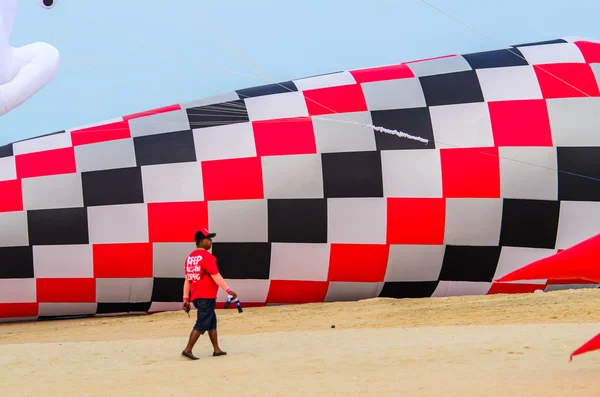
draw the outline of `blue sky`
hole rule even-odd
[[[426,0],[492,39],[495,43],[435,10],[420,0],[268,0],[211,2],[195,0],[58,0],[57,6],[49,11],[43,9],[33,0],[22,0],[11,44],[15,47],[37,41],[46,41],[57,47],[61,54],[61,65],[56,78],[22,106],[0,118],[0,145],[17,140],[116,117],[122,115],[255,85],[266,84],[270,78],[279,81],[322,73],[395,63],[434,56],[484,50],[512,44],[570,36],[581,36],[600,39],[600,0],[506,0],[493,2],[477,0]]]

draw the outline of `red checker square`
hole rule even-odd
[[[0,183],[0,212],[4,212],[23,211],[23,201],[21,180],[17,179],[16,180],[2,181]]]
[[[256,121],[252,123],[257,154],[259,156],[291,155],[298,154],[312,154],[316,153],[316,142],[313,128],[312,119],[307,117],[300,118],[280,119],[274,120]]]
[[[359,84],[351,84],[349,85],[337,86],[303,91],[308,111],[310,116],[318,115],[338,113],[366,111],[368,110],[362,89]]]
[[[4,303],[0,304],[0,318],[17,318],[38,317],[38,303],[34,302],[32,303]]]
[[[542,93],[544,98],[566,98],[575,97],[598,96],[600,95],[599,87],[592,69],[589,64],[575,63],[567,63],[565,64],[556,64],[534,65],[534,69],[538,79]]]
[[[123,120],[127,121],[132,119],[144,117],[157,114],[169,112],[179,110],[181,109],[180,105],[174,104],[175,105],[170,105],[158,108],[140,112],[124,116]]]
[[[103,125],[95,126],[73,131],[71,133],[72,144],[75,146],[101,142],[116,140],[130,138],[131,136],[129,125],[127,121],[122,121]]]
[[[357,83],[364,83],[396,79],[409,78],[414,77],[414,74],[410,68],[405,64],[398,64],[396,65],[391,65],[350,71],[350,74],[353,76]]]
[[[262,165],[260,157],[243,158],[219,160],[205,161],[201,163],[203,180],[204,195],[206,201],[219,200],[264,199],[264,189],[262,173]]]
[[[99,278],[149,278],[153,276],[153,247],[151,243],[124,243],[122,244],[98,244],[93,246],[94,277]],[[187,235],[189,241],[194,234]]]
[[[208,207],[206,202],[179,202],[175,203],[148,203],[149,238],[151,242],[189,242],[193,241],[194,235],[199,229],[208,227]]]
[[[74,151],[73,147],[64,148],[45,151],[25,154],[15,156],[17,179],[45,176],[74,173],[76,172],[76,164]]]
[[[446,206],[446,200],[443,198],[387,198],[387,244],[442,245],[444,241]]]
[[[545,285],[541,284],[514,283],[493,283],[491,287],[487,293],[488,295],[497,294],[513,294],[532,293],[539,289],[544,291]]]
[[[92,303],[96,302],[96,280],[93,278],[44,278],[36,280],[37,296],[38,302],[57,303]]]
[[[488,103],[495,146],[553,146],[551,128],[546,101],[542,100],[526,100],[504,101],[492,102]]]
[[[497,147],[491,148],[479,148],[440,149],[441,158],[443,193],[444,197],[453,198],[496,198],[500,197],[500,167],[498,149]]]
[[[547,281],[547,285],[566,285],[570,284],[575,285],[596,284],[599,282],[595,281],[578,278],[573,278],[575,279],[557,279],[559,280],[550,279]]]
[[[389,251],[389,245],[383,244],[332,244],[331,248],[328,279],[329,281],[350,282],[380,282],[384,280],[387,266]]]
[[[600,63],[600,43],[596,43],[587,41],[577,41],[573,43],[578,47],[584,58],[587,63]]]
[[[324,301],[327,294],[329,282],[320,281],[271,280],[267,300],[266,298],[267,303],[289,304],[298,304]]]

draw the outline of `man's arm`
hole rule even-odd
[[[217,274],[211,274],[211,276],[213,279],[221,288],[229,293],[230,291],[230,289],[223,278],[220,273],[215,273]]]
[[[189,279],[188,281],[187,276],[185,279],[183,293],[183,299],[185,300],[189,300],[190,284]]]

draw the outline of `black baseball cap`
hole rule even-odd
[[[216,233],[211,233],[205,228],[202,229],[196,232],[195,237],[195,242],[197,243],[201,240],[207,238],[211,239],[215,237],[216,235]]]

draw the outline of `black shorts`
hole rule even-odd
[[[195,299],[193,303],[197,310],[197,319],[193,329],[203,334],[208,330],[212,330],[217,328],[217,319],[215,309],[216,303],[216,299],[205,299],[201,298],[199,299]]]

